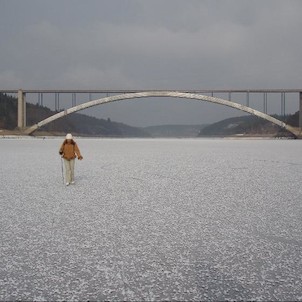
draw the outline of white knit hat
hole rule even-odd
[[[73,139],[72,134],[69,133],[66,135],[66,139]]]

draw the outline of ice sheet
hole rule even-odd
[[[302,189],[301,185],[302,165],[302,141],[292,140],[233,140],[209,139],[76,139],[85,160],[76,162],[75,175],[76,184],[66,187],[62,178],[61,161],[58,152],[62,139],[27,139],[0,139],[0,197],[1,244],[0,249],[0,300],[225,300],[302,300]]]

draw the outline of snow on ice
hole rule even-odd
[[[58,152],[62,139],[55,138],[37,139],[12,139],[2,138],[0,142],[1,187],[0,238],[0,300],[219,300],[302,300],[302,195],[301,178],[302,172],[301,141],[293,140],[155,139],[76,139],[85,160],[76,162],[75,173],[76,184],[66,187],[62,178],[62,165]]]

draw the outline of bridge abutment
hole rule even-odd
[[[18,121],[17,125],[20,130],[24,129],[26,126],[26,95],[20,88],[18,91]]]

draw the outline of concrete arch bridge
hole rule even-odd
[[[297,138],[302,138],[302,94],[300,91],[300,114],[299,127],[294,127],[283,122],[267,114],[238,103],[233,102],[225,99],[214,97],[212,91],[212,96],[196,93],[177,91],[162,91],[155,90],[151,91],[144,91],[124,93],[105,97],[77,105],[53,115],[29,127],[24,127],[24,134],[31,134],[41,127],[55,120],[70,114],[95,106],[112,102],[134,99],[138,99],[152,97],[169,97],[209,102],[230,107],[256,116],[277,125],[293,134]],[[22,99],[23,92],[19,90],[18,97],[21,109],[25,107],[25,102],[20,101],[20,94]]]

